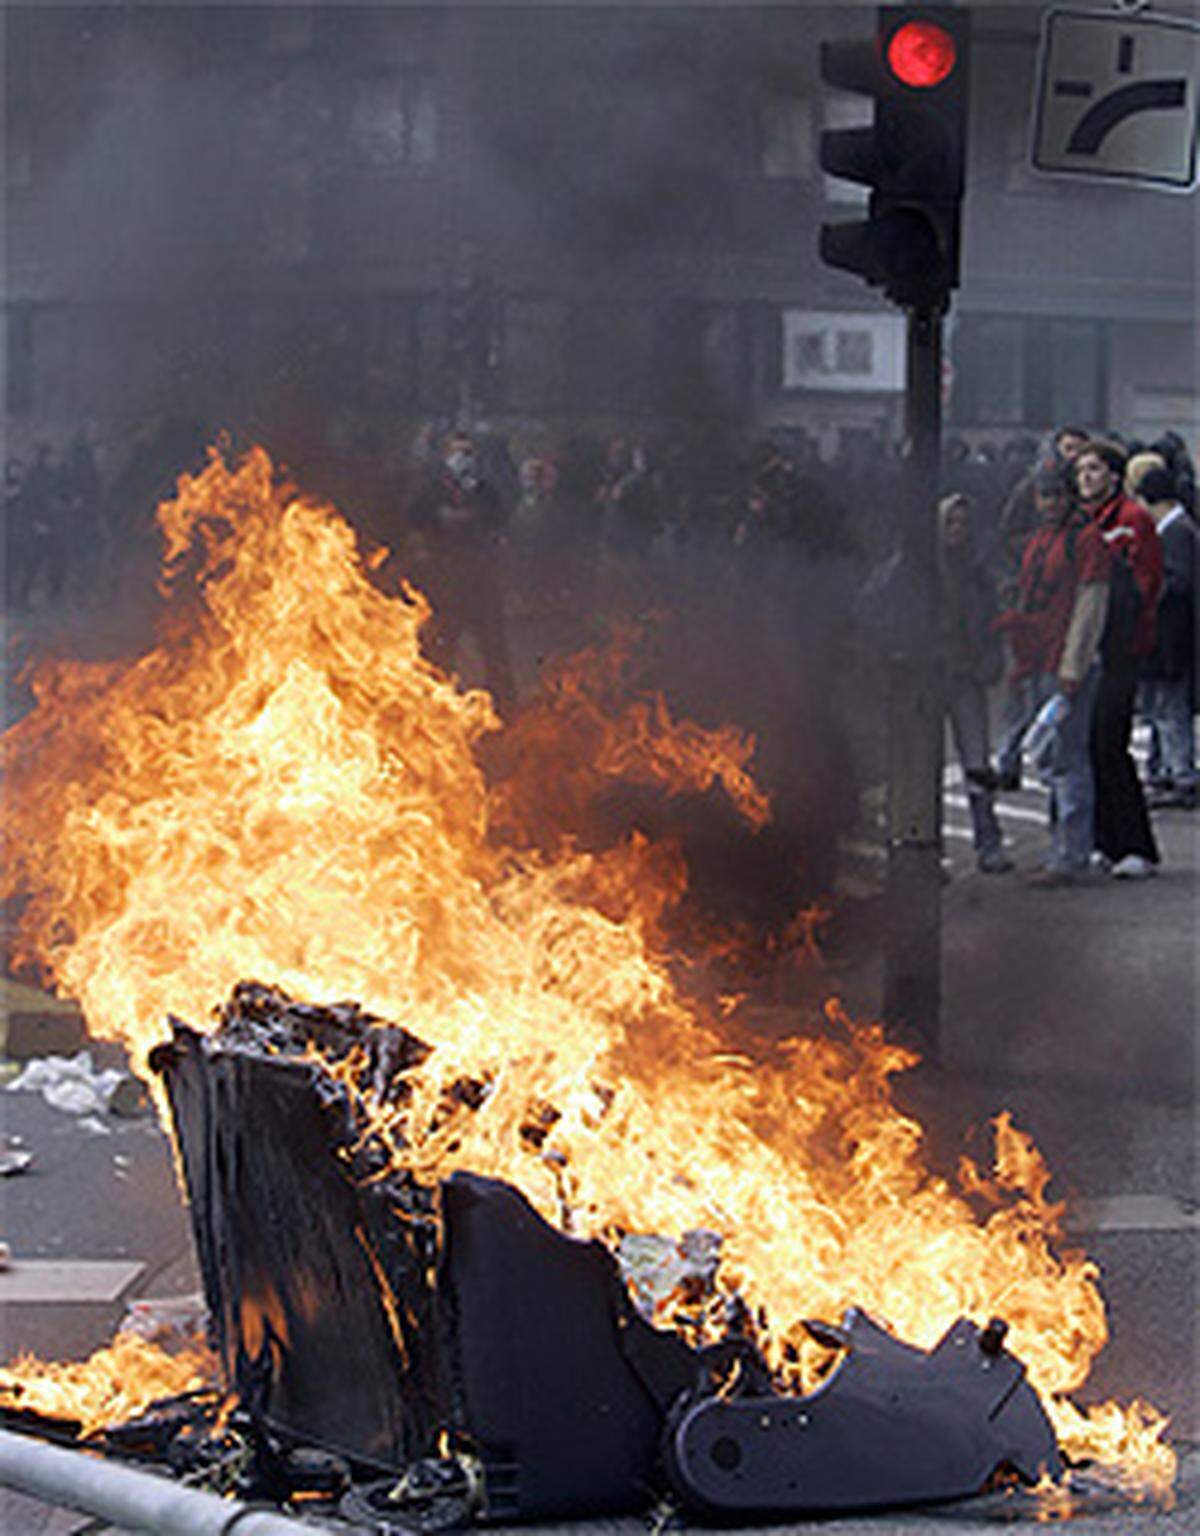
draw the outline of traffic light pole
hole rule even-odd
[[[966,184],[971,15],[967,4],[880,4],[872,38],[823,40],[819,65],[825,84],[874,99],[871,125],[824,131],[818,154],[822,170],[870,189],[866,218],[821,226],[819,250],[825,264],[857,275],[905,310],[907,318],[907,456],[902,494],[896,639],[887,668],[888,846],[886,867],[883,1012],[888,1022],[912,1037],[927,1059],[940,1055],[941,951],[941,802],[944,702],[940,675],[938,483],[941,428],[942,318],[959,279],[961,210]]]
[[[944,715],[939,659],[940,649],[937,504],[941,427],[942,319],[940,307],[907,310],[906,400],[908,454],[902,510],[901,551],[909,599],[888,669],[888,842],[886,867],[883,1014],[886,1021],[910,1036],[928,1061],[940,1055],[941,953],[941,798]]]

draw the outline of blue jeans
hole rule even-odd
[[[1164,782],[1177,792],[1195,792],[1199,781],[1195,761],[1195,731],[1191,693],[1191,680],[1186,676],[1179,679],[1148,679],[1143,684],[1143,707],[1150,724],[1150,748],[1148,769],[1151,782]]]
[[[1095,788],[1089,740],[1091,720],[1099,677],[1099,665],[1093,665],[1076,694],[1070,699],[1071,707],[1058,729],[1050,775],[1050,815],[1051,853],[1046,867],[1070,873],[1080,873],[1088,868],[1094,847]],[[1054,675],[1044,675],[1034,681],[1041,700],[1047,698],[1057,689],[1058,681]]]
[[[977,683],[969,678],[951,676],[947,679],[945,703],[957,752],[963,771],[987,769],[989,762],[988,715],[986,691]],[[995,811],[993,794],[966,779],[966,785],[973,830],[973,845],[979,855],[999,851],[1002,841],[1001,831]]]

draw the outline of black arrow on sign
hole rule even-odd
[[[1067,145],[1067,153],[1095,154],[1110,131],[1126,118],[1145,111],[1176,109],[1186,106],[1187,79],[1180,79],[1143,82],[1126,86],[1108,94],[1090,108],[1077,125]]]

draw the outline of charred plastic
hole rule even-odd
[[[493,1522],[640,1511],[667,1495],[700,1517],[729,1518],[899,1506],[970,1497],[1007,1470],[1029,1481],[1061,1471],[1054,1433],[1019,1361],[1003,1348],[1003,1327],[957,1322],[931,1352],[904,1345],[857,1310],[837,1325],[809,1325],[843,1351],[836,1369],[807,1397],[780,1393],[748,1338],[698,1349],[639,1315],[607,1247],[563,1235],[508,1184],[460,1171],[430,1188],[396,1167],[364,1121],[364,1086],[376,1103],[404,1105],[410,1072],[431,1054],[424,1042],[347,1004],[325,1007],[296,1003],[275,989],[244,982],[235,989],[215,1033],[204,1037],[180,1022],[152,1062],[165,1081],[181,1152],[203,1281],[223,1368],[249,1418],[286,1443],[337,1453],[368,1486],[374,1478],[435,1484],[464,1468],[469,1514]],[[474,1112],[483,1086],[464,1082],[452,1088],[446,1114]]]

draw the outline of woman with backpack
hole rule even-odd
[[[1117,444],[1095,439],[1086,444],[1072,463],[1072,476],[1079,501],[1113,556],[1107,617],[1101,644],[1101,668],[1092,721],[1090,750],[1095,781],[1095,847],[1105,865],[1117,878],[1146,878],[1154,873],[1160,857],[1130,746],[1139,667],[1155,648],[1157,604],[1163,581],[1163,554],[1152,516],[1121,490],[1127,456]]]

